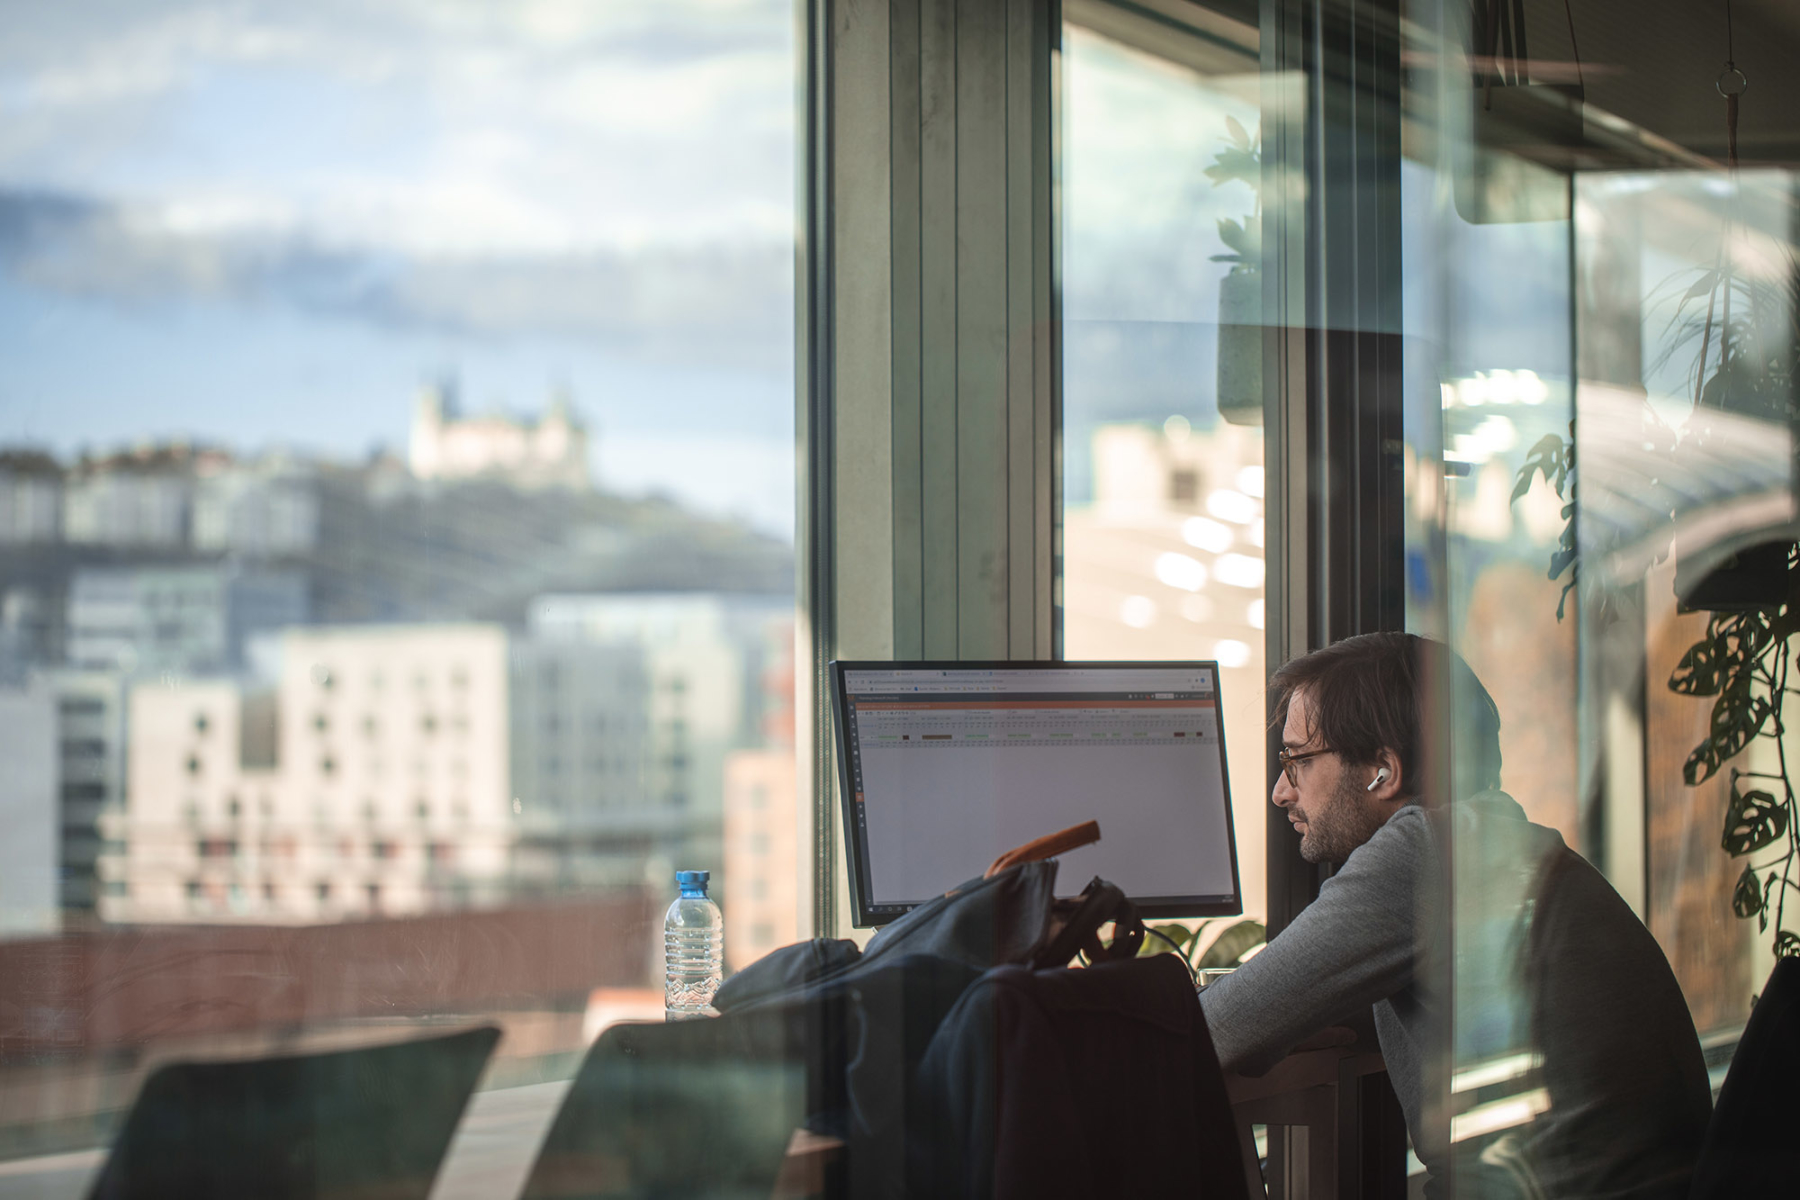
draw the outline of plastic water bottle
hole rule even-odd
[[[666,1020],[683,1020],[715,1015],[710,1003],[722,979],[722,913],[706,891],[710,873],[705,871],[678,871],[675,876],[681,893],[668,909],[665,920],[666,973],[665,992]]]

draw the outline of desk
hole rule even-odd
[[[1357,1047],[1352,1031],[1335,1029],[1309,1040],[1263,1076],[1251,1077],[1227,1073],[1226,1079],[1252,1196],[1264,1195],[1251,1128],[1258,1123],[1269,1127],[1267,1197],[1274,1200],[1379,1200],[1405,1195],[1404,1156],[1396,1151],[1394,1122],[1402,1120],[1385,1080],[1385,1065],[1379,1054]]]

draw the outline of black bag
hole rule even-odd
[[[726,980],[713,999],[723,1022],[774,1023],[802,1066],[807,1083],[805,1127],[811,1132],[841,1139],[843,1152],[827,1175],[825,1194],[863,1200],[892,1200],[923,1194],[909,1164],[929,1160],[929,1148],[915,1145],[933,1129],[929,1098],[915,1086],[916,1071],[940,1025],[970,984],[996,965],[1063,966],[1082,950],[1092,961],[1135,956],[1144,939],[1143,925],[1119,887],[1095,878],[1079,897],[1058,901],[1054,892],[1058,863],[1047,856],[1099,838],[1091,822],[1007,852],[986,873],[912,910],[875,934],[865,951],[848,939],[815,939],[775,951]],[[1117,931],[1109,946],[1101,944],[1098,931],[1110,920]]]
[[[876,933],[864,951],[847,939],[815,939],[774,951],[724,982],[713,1003],[721,1013],[790,996],[807,988],[844,983],[902,956],[927,955],[980,970],[1011,964],[1041,968],[1067,965],[1080,950],[1092,961],[1135,957],[1146,933],[1134,907],[1117,886],[1095,877],[1077,898],[1055,899],[1056,859],[1018,863],[987,877],[970,880],[944,895],[917,907]],[[1108,921],[1116,926],[1112,943],[1103,945],[1097,935]]]

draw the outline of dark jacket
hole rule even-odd
[[[912,1162],[912,1178],[927,1185],[922,1194],[951,1198],[1186,1196],[1244,1198],[1242,1163],[1219,1065],[1187,970],[1170,954],[1072,970],[1003,967],[989,971],[965,992],[933,1038],[918,1072],[918,1091],[932,1102],[933,1135],[914,1146],[930,1157]]]

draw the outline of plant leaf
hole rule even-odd
[[[1752,738],[1758,735],[1774,712],[1767,699],[1752,694],[1750,675],[1746,672],[1733,677],[1715,700],[1709,737],[1691,753],[1683,768],[1684,779],[1691,787],[1709,778],[1725,763],[1742,751]]]
[[[1244,126],[1232,116],[1226,115],[1225,122],[1232,140],[1238,147],[1247,151],[1250,146],[1250,137]]]
[[[1716,284],[1719,274],[1717,270],[1709,270],[1704,272],[1687,290],[1683,297],[1683,301],[1697,298],[1710,292]]]
[[[1140,958],[1168,952],[1183,953],[1204,926],[1204,921],[1201,926],[1191,930],[1184,925],[1176,923],[1151,925],[1147,927],[1151,932],[1146,936],[1138,952]]]
[[[1747,864],[1739,878],[1734,889],[1732,900],[1732,910],[1739,919],[1747,919],[1758,914],[1764,906],[1762,888],[1753,867]]]
[[[1721,842],[1722,848],[1735,857],[1755,852],[1774,842],[1787,831],[1788,815],[1785,804],[1778,802],[1770,792],[1762,790],[1740,793],[1735,779],[1732,785],[1725,827]],[[1733,900],[1734,912],[1745,887],[1754,893],[1756,880],[1747,866],[1745,874],[1739,881]],[[1740,916],[1753,914],[1756,910],[1752,909]]]
[[[1254,920],[1246,919],[1226,928],[1212,943],[1196,964],[1196,969],[1218,968],[1238,964],[1245,952],[1266,940],[1266,929],[1263,924]]]
[[[1800,957],[1800,935],[1788,930],[1783,930],[1778,932],[1774,945],[1774,950],[1777,958],[1794,957]]]
[[[1516,502],[1528,492],[1535,476],[1541,473],[1554,488],[1559,498],[1563,498],[1566,481],[1570,468],[1569,460],[1572,456],[1572,449],[1559,434],[1546,434],[1533,445],[1515,478],[1512,501]]]
[[[1762,612],[1716,613],[1709,623],[1706,639],[1691,647],[1670,677],[1669,687],[1676,692],[1691,695],[1715,695],[1748,673],[1758,659],[1774,642],[1773,632]]]
[[[1683,656],[1668,682],[1668,687],[1675,692],[1692,696],[1715,696],[1723,687],[1726,665],[1721,659],[1711,638],[1694,644]]]
[[[1255,191],[1260,189],[1262,169],[1259,155],[1248,148],[1227,148],[1216,155],[1211,166],[1204,169],[1203,173],[1216,187],[1231,182],[1241,182]]]

